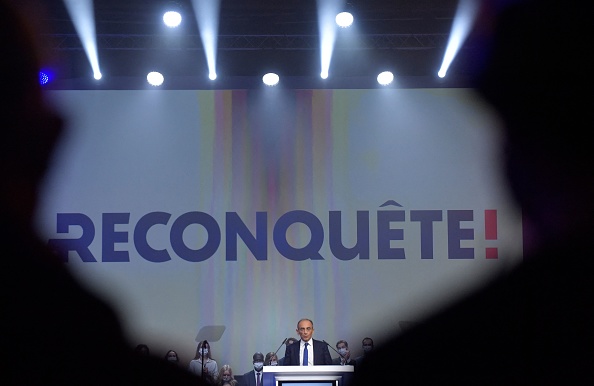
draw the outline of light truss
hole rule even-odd
[[[202,44],[199,35],[172,36],[153,34],[98,34],[97,39],[98,50],[202,50]],[[337,41],[335,49],[342,50],[368,50],[372,49],[395,50],[424,50],[446,47],[448,33],[409,34],[382,34],[364,35],[354,42]],[[228,51],[277,50],[319,50],[319,37],[315,35],[219,35],[217,50]],[[43,36],[53,50],[83,50],[79,37],[75,34],[52,34]]]

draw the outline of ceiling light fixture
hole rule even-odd
[[[162,85],[164,81],[164,77],[161,73],[153,71],[153,72],[148,73],[147,78],[148,83],[151,85],[156,87]]]
[[[278,75],[274,73],[268,73],[264,75],[262,79],[265,85],[266,84],[268,86],[274,86],[278,84],[280,79]]]
[[[182,6],[178,2],[174,1],[170,1],[167,5],[164,12],[163,17],[163,21],[166,26],[170,28],[176,28],[181,24],[182,20]]]
[[[388,71],[384,71],[377,76],[377,80],[380,85],[385,86],[386,86],[392,83],[394,79],[394,76],[392,72]]]
[[[164,13],[163,17],[163,21],[167,27],[173,28],[177,27],[181,24],[182,18],[181,14],[179,12],[175,11],[168,11]]]
[[[346,28],[350,27],[353,23],[354,19],[353,15],[349,12],[345,11],[337,14],[335,20],[337,25],[342,28]]]

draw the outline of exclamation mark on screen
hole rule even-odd
[[[497,240],[497,210],[485,210],[485,240]],[[493,247],[486,247],[486,259],[498,259],[498,249]]]

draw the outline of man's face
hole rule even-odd
[[[253,356],[253,363],[254,369],[258,372],[262,370],[264,362],[264,356],[259,354]]]
[[[310,321],[305,320],[300,322],[299,322],[297,330],[296,330],[299,335],[303,341],[309,341],[311,338],[314,332],[313,325]]]
[[[364,352],[366,353],[372,350],[373,349],[373,345],[372,341],[368,340],[364,340],[363,343],[362,347]]]
[[[337,345],[337,351],[346,358],[348,359],[350,355],[349,349],[345,343],[342,342]]]

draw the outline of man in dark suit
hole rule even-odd
[[[253,354],[253,370],[250,371],[244,374],[242,378],[242,382],[241,386],[261,386],[263,383],[263,374],[264,356],[262,352],[257,352]]]
[[[372,352],[374,347],[374,343],[372,339],[368,337],[365,337],[362,341],[362,346],[363,354],[355,359],[356,364],[360,364],[365,358],[367,356]]]
[[[284,366],[302,366],[325,365],[332,365],[332,359],[326,343],[322,341],[315,340],[312,338],[314,331],[313,322],[309,319],[302,319],[298,322],[296,330],[301,339],[294,344],[288,346],[285,353]]]
[[[349,365],[354,366],[356,365],[356,361],[350,358],[350,351],[348,346],[348,342],[344,340],[339,340],[336,344],[336,349],[340,356],[340,357],[334,359],[333,362],[334,365]]]

